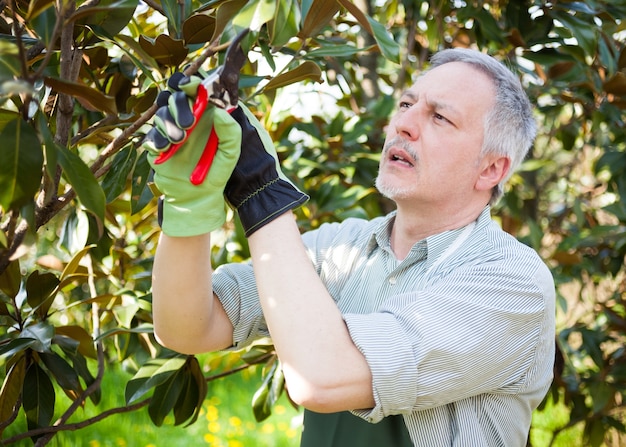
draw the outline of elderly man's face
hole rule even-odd
[[[482,167],[480,153],[483,141],[485,116],[494,104],[495,88],[491,79],[485,74],[468,64],[460,62],[451,62],[433,69],[418,79],[416,83],[401,96],[397,111],[389,123],[385,144],[381,158],[377,187],[384,194],[400,204],[403,200],[411,204],[429,203],[442,205],[449,200],[464,201],[464,195],[471,194]]]

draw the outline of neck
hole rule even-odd
[[[399,203],[391,235],[391,246],[395,255],[399,259],[404,259],[407,255],[415,243],[433,235],[463,227],[477,219],[485,207],[469,207],[457,210],[454,212],[448,212],[441,207],[433,212],[425,212],[421,209],[402,207]]]

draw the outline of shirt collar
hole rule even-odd
[[[411,253],[407,258],[412,256],[415,251],[425,251],[427,262],[427,268],[435,261],[458,236],[466,226],[432,235],[420,241],[416,242],[412,248]],[[377,247],[392,253],[391,249],[390,240],[391,232],[396,215],[395,210],[384,217],[380,223],[374,227],[373,232],[367,246],[367,252],[369,256]],[[480,214],[477,220],[477,226],[482,226],[485,222],[490,220],[491,212],[488,204]]]

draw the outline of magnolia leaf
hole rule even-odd
[[[281,47],[287,44],[291,38],[295,37],[298,33],[301,21],[301,14],[299,5],[296,0],[286,0],[277,2],[275,15],[270,28],[269,26],[271,43],[274,47]]]
[[[304,18],[299,36],[303,40],[317,33],[320,29],[329,24],[331,20],[339,10],[340,6],[337,0],[314,0],[312,1],[306,0],[302,2],[302,14]]]
[[[135,164],[137,154],[136,150],[129,145],[116,154],[111,163],[111,167],[105,176],[102,182],[102,187],[106,196],[106,202],[109,203],[116,199],[119,195],[123,193],[126,187],[129,176]]]
[[[180,396],[185,384],[186,376],[183,369],[178,369],[168,376],[165,381],[156,386],[152,397],[149,404],[148,411],[152,421],[157,427],[161,426],[166,416],[174,407]]]
[[[63,174],[66,179],[74,188],[79,199],[85,208],[91,212],[103,222],[106,201],[105,194],[91,171],[78,155],[63,146],[58,146],[58,160],[63,169]]]
[[[174,419],[174,425],[180,425],[195,414],[197,409],[196,406],[198,394],[198,389],[197,384],[190,372],[187,371],[184,375],[184,382],[177,400],[173,408]]]
[[[20,117],[8,122],[0,134],[0,161],[0,206],[6,211],[20,207],[32,200],[40,185],[44,158],[42,146],[34,129]]]
[[[61,281],[53,274],[49,272],[40,273],[38,270],[34,270],[29,276],[26,282],[27,303],[34,309],[37,309],[37,312],[41,318],[46,316],[53,300],[49,299],[52,293]]]
[[[310,80],[316,82],[322,82],[322,75],[321,70],[318,65],[311,61],[306,61],[296,68],[288,72],[279,75],[275,77],[265,86],[264,91],[267,91],[278,88],[305,80]]]
[[[27,370],[23,384],[22,392],[23,400],[22,405],[26,416],[29,430],[48,426],[52,420],[54,413],[55,397],[55,393],[53,385],[50,379],[45,372],[37,363],[33,363]]]
[[[0,391],[0,421],[5,421],[9,420],[18,401],[22,390],[25,376],[26,357],[22,356],[16,362],[12,364],[7,373],[1,388]],[[0,436],[2,433],[2,428],[0,428]]]
[[[9,358],[13,357],[15,354],[25,350],[36,344],[37,340],[33,338],[27,338],[19,337],[0,347],[0,359]]]
[[[10,262],[4,272],[0,273],[0,290],[10,298],[15,298],[20,291],[21,283],[21,276],[20,265],[19,260],[15,260]]]
[[[98,90],[86,85],[58,78],[48,77],[44,78],[45,85],[56,91],[79,99],[85,107],[93,111],[100,111],[110,115],[117,115],[117,108],[114,97],[108,96]]]
[[[202,44],[210,41],[215,31],[216,26],[216,22],[215,18],[203,13],[193,15],[183,22],[183,37],[186,45]]]
[[[91,335],[82,327],[73,325],[67,326],[58,326],[55,330],[57,336],[64,336],[69,338],[78,342],[78,352],[84,356],[96,359],[97,354],[94,345],[94,341]]]
[[[39,353],[50,352],[51,345],[55,332],[54,326],[45,322],[41,322],[25,327],[20,334],[18,338],[31,339],[37,341],[33,344],[29,347]]]
[[[216,25],[211,41],[216,39],[221,36],[225,29],[228,24],[230,23],[232,18],[235,17],[248,2],[248,0],[233,0],[222,3],[217,10],[216,17]]]
[[[361,11],[355,4],[348,0],[336,0],[355,17],[364,30],[373,36],[376,41],[381,52],[385,58],[393,62],[400,63],[400,53],[399,46],[392,38],[387,30],[384,26]]]
[[[150,39],[141,34],[139,41],[141,48],[152,58],[159,63],[165,66],[178,66],[184,61],[188,53],[188,50],[182,40],[175,39],[165,34],[161,34],[155,39]]]
[[[233,20],[233,25],[243,28],[249,28],[253,31],[259,31],[263,25],[270,21],[274,17],[276,9],[276,1],[272,0],[252,0],[246,4]]]
[[[151,360],[142,366],[132,379],[127,383],[125,395],[127,405],[131,404],[147,393],[152,388],[159,385],[167,380],[181,368],[183,367],[186,361],[186,356],[180,355],[169,358],[159,358]]]
[[[147,155],[147,151],[143,151],[139,156],[133,171],[131,191],[131,214],[135,214],[141,211],[154,198],[148,186],[148,182],[151,175],[151,167],[148,161]]]
[[[84,6],[78,9],[67,19],[67,23],[73,23],[75,22],[92,27],[100,28],[111,35],[117,35],[131,20],[139,3],[139,0],[99,0],[101,1],[91,3],[90,6]]]
[[[57,382],[64,390],[73,391],[78,393],[82,391],[78,376],[75,370],[70,366],[68,362],[56,353],[41,353],[40,357],[48,370],[53,375]]]

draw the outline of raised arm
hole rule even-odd
[[[319,412],[330,412],[374,407],[370,369],[364,358],[352,341],[339,310],[315,271],[306,253],[291,210],[307,199],[282,175],[271,140],[260,124],[247,110],[241,108],[232,114],[242,128],[243,142],[241,158],[226,188],[226,196],[238,211],[248,237],[261,305],[273,341],[282,363],[291,398],[309,409]]]
[[[241,141],[241,129],[227,112],[211,106],[200,118],[194,130],[183,145],[165,162],[161,155],[185,136],[184,128],[191,125],[189,101],[184,92],[178,91],[158,111],[157,125],[149,132],[146,147],[149,151],[149,160],[154,170],[154,183],[163,195],[160,204],[160,217],[162,233],[156,254],[153,271],[153,315],[156,337],[165,346],[183,353],[197,353],[226,348],[232,345],[232,326],[221,305],[212,292],[211,243],[210,232],[222,226],[226,217],[226,205],[223,195],[224,188],[239,157]],[[190,180],[213,128],[220,145],[206,178],[197,185]]]

